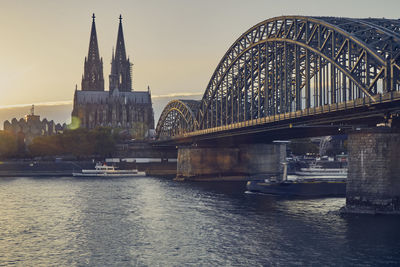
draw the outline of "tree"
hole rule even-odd
[[[18,150],[17,138],[11,133],[7,131],[0,131],[0,157],[4,158],[11,157],[16,155]]]
[[[32,155],[37,156],[52,156],[62,154],[64,149],[63,148],[60,142],[60,139],[58,135],[54,135],[52,136],[39,136],[34,138],[32,142],[28,147],[28,148]]]
[[[47,136],[40,136],[33,139],[33,141],[28,148],[32,156],[44,156],[67,155],[72,155],[81,158],[97,156],[104,157],[112,153],[115,149],[117,134],[114,134],[111,128],[100,127],[92,130],[83,129],[67,130],[62,134]]]
[[[92,139],[89,135],[89,130],[80,128],[78,129],[65,131],[61,136],[61,141],[63,145],[64,149],[64,154],[71,154],[78,157],[85,157],[93,155],[95,143],[97,141]]]
[[[95,140],[94,149],[94,153],[99,156],[101,157],[105,157],[110,154],[115,150],[115,138],[116,138],[113,134],[111,128],[100,127],[91,131],[90,133],[93,137],[93,140]]]

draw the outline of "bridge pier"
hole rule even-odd
[[[282,163],[286,156],[286,148],[284,144],[247,144],[234,147],[208,147],[190,146],[178,148],[177,173],[176,180],[224,181],[232,180],[241,181],[247,180],[249,177],[264,178],[272,176],[280,176],[282,172]]]
[[[341,212],[348,213],[391,214],[400,214],[400,132],[394,129],[380,127],[382,128],[369,129],[351,132],[348,136],[349,164],[346,192],[346,205]]]

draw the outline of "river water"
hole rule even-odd
[[[346,203],[344,198],[298,199],[244,193],[244,188],[238,185],[211,183],[185,183],[150,177],[122,179],[80,179],[67,177],[63,178],[0,178],[0,265],[25,266],[291,266],[295,265],[318,266],[391,266],[400,264],[400,218],[387,216],[340,216],[336,211]]]

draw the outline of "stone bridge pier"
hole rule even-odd
[[[396,129],[379,127],[379,128],[360,130],[348,134],[348,148],[349,154],[348,175],[346,191],[346,206],[341,210],[345,213],[395,214],[400,214],[400,131]]]
[[[286,155],[286,144],[274,143],[272,144],[245,144],[232,147],[227,147],[187,146],[178,148],[177,173],[177,180],[219,181],[242,181],[250,179],[262,179],[273,176],[280,177],[282,173],[282,162],[284,162]]]

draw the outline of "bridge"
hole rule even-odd
[[[400,108],[400,20],[377,18],[362,19],[331,17],[282,16],[266,20],[252,27],[238,38],[225,53],[212,75],[201,100],[173,100],[165,107],[158,122],[156,130],[158,143],[179,145],[182,170],[188,176],[198,175],[202,168],[219,169],[225,173],[231,171],[248,174],[250,169],[265,173],[278,172],[280,156],[275,156],[281,149],[267,147],[267,143],[277,138],[286,139],[317,135],[336,134],[348,127],[357,128],[371,128],[366,132],[358,132],[349,137],[351,162],[350,166],[358,170],[353,176],[360,175],[364,166],[359,171],[355,164],[364,164],[366,159],[359,156],[361,143],[356,142],[365,139],[367,148],[377,141],[378,147],[387,142],[388,151],[369,151],[371,164],[377,157],[388,164],[397,157],[400,152],[394,152],[400,145],[395,137],[398,133],[391,129],[371,131],[378,124],[395,126]],[[363,190],[357,187],[361,182],[357,180],[357,185],[348,184],[348,189],[353,190],[348,199],[350,203],[355,203]],[[245,158],[257,161],[256,167],[252,162],[245,170],[236,170],[235,165],[244,165]],[[206,167],[202,162],[207,157],[211,158]],[[396,197],[400,195],[400,183],[396,179],[398,190]],[[219,144],[220,148],[206,147],[211,144]],[[275,167],[262,167],[275,161]],[[383,136],[390,136],[390,141],[382,141]],[[393,178],[394,170],[392,165],[392,173],[384,174]],[[180,169],[178,155],[178,174]],[[245,143],[262,143],[255,145]]]
[[[188,141],[240,135],[245,135],[304,126],[356,124],[375,125],[386,120],[398,109],[400,82],[400,21],[387,19],[358,19],[327,17],[284,16],[266,20],[254,26],[239,37],[224,55],[213,74],[200,101],[172,101],[165,108],[161,115],[156,130],[158,140]],[[320,134],[322,128],[318,131],[307,131]]]

